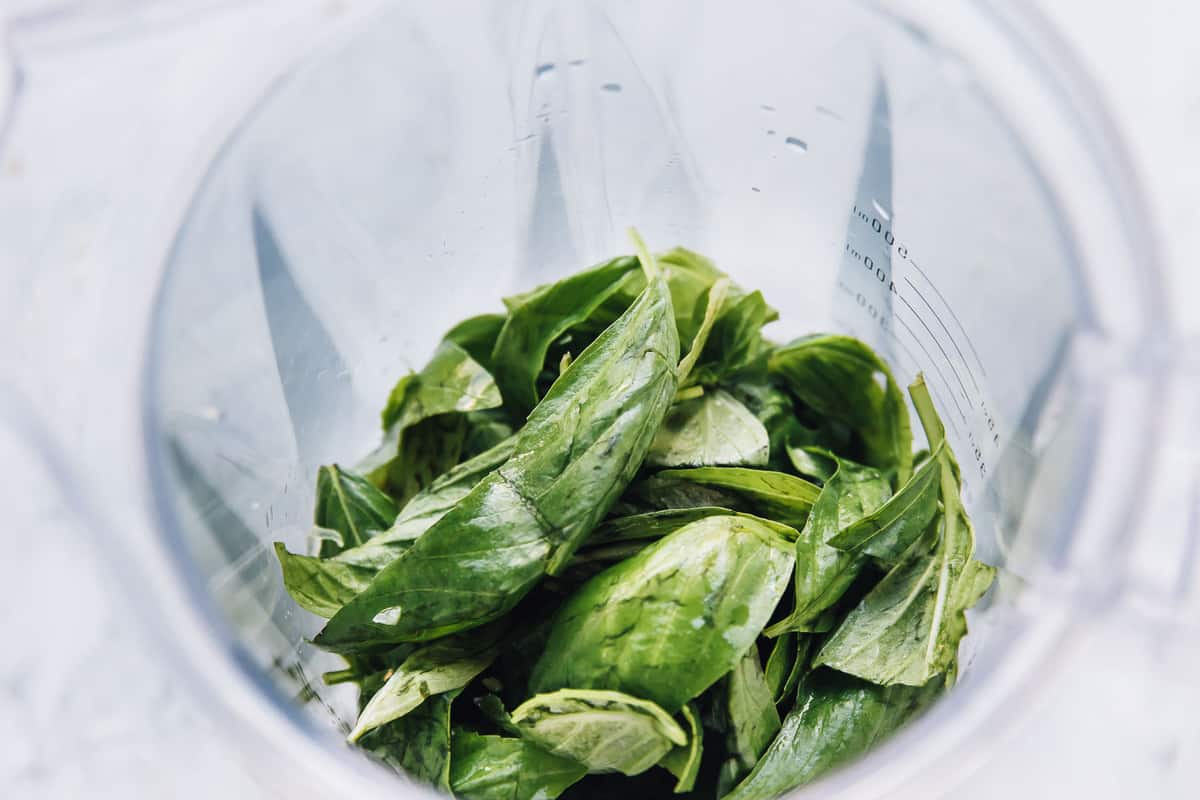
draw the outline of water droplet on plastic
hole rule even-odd
[[[755,187],[754,186],[750,187],[752,191],[756,193],[760,193],[761,191],[759,187]]]
[[[535,77],[541,77],[554,72],[555,68],[555,63],[544,63],[537,66],[535,70]]]
[[[796,137],[789,136],[784,140],[787,146],[799,152],[807,152],[808,146],[806,142]]]
[[[568,61],[568,65],[572,67],[578,67],[582,66],[587,63],[585,59],[576,59]]]
[[[814,108],[817,112],[823,114],[839,121],[843,120],[842,116],[834,110],[822,105],[818,105]]]
[[[764,111],[773,112],[777,109],[773,105],[767,104],[760,104],[760,108]]]
[[[206,421],[217,422],[224,418],[224,412],[219,408],[215,406],[206,406],[200,410],[199,415]]]
[[[881,216],[884,221],[890,221],[891,217],[890,211],[883,207],[877,199],[872,199],[872,204],[877,213]]]
[[[611,82],[602,84],[600,88],[604,91],[618,93],[622,91],[622,87],[621,84]]]
[[[777,132],[773,129],[767,129],[766,131],[766,135],[770,136],[774,136]]]

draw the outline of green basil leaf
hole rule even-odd
[[[574,326],[584,322],[594,310],[619,288],[624,277],[637,269],[637,260],[629,256],[622,256],[557,282],[545,285],[518,297],[507,300],[509,315],[497,338],[492,357],[496,379],[506,406],[515,419],[523,419],[538,402],[536,383],[545,363],[551,344]]]
[[[510,422],[506,411],[500,408],[465,413],[466,432],[462,448],[462,459],[469,460],[495,447],[513,436],[515,432]]]
[[[593,773],[618,772],[627,775],[637,775],[652,767],[675,746],[687,745],[687,736],[671,716],[654,703],[615,691],[565,689],[535,696],[513,711],[511,718],[524,737],[554,754],[577,761]]]
[[[627,312],[587,347],[536,408],[519,434],[510,460],[481,481],[402,556],[378,574],[371,585],[330,619],[315,641],[321,646],[345,652],[381,643],[433,638],[482,624],[505,614],[548,572],[552,574],[566,566],[574,552],[624,490],[641,463],[675,393],[678,343],[665,281],[659,274]]]
[[[339,561],[334,558],[326,559],[289,553],[283,543],[275,542],[275,549],[282,571],[285,587],[296,603],[306,610],[326,618],[330,617],[369,585],[378,569]]]
[[[675,403],[654,439],[645,463],[654,467],[749,466],[765,466],[768,460],[770,443],[766,429],[750,411],[727,392],[716,388],[698,398]]]
[[[810,782],[829,770],[860,755],[893,732],[941,693],[940,683],[923,689],[900,686],[882,687],[828,670],[816,670],[806,676],[800,685],[795,709],[787,716],[778,735],[751,772],[724,800],[774,800],[792,789]]]
[[[498,639],[504,628],[500,625],[476,633],[450,638],[427,645],[412,653],[393,673],[365,706],[348,738],[352,743],[371,730],[406,715],[431,696],[463,688],[493,662],[498,652]]]
[[[733,513],[729,509],[715,506],[700,506],[687,508],[669,509],[611,518],[602,523],[587,539],[588,547],[634,540],[649,540],[658,539],[692,522],[706,517]]]
[[[765,324],[778,318],[778,312],[767,304],[760,292],[755,291],[740,297],[729,297],[714,324],[703,354],[692,373],[689,383],[709,385],[721,382],[761,376],[766,372],[767,359],[770,348],[760,332]]]
[[[702,467],[665,470],[656,474],[652,485],[655,490],[665,489],[667,482],[678,481],[701,485],[737,495],[762,515],[793,527],[801,527],[820,494],[820,487],[792,475],[766,470],[736,467]],[[706,505],[724,505],[710,502]]]
[[[938,468],[942,512],[934,518],[925,534],[912,545],[893,569],[847,615],[819,651],[814,661],[882,685],[901,684],[921,686],[950,669],[957,659],[958,644],[967,631],[966,609],[974,605],[990,587],[996,570],[974,559],[975,541],[971,523],[961,503],[959,471],[923,380],[919,377],[909,389],[933,449],[929,463]]]
[[[895,474],[895,485],[902,485],[911,473],[912,457],[912,438],[908,412],[903,396],[886,364],[860,340],[838,335],[818,335],[800,339],[776,349],[769,358],[769,372],[785,383],[791,392],[819,415],[842,422],[856,432],[863,442],[863,463]]]
[[[866,556],[861,553],[845,552],[830,546],[847,529],[852,528],[886,508],[891,490],[887,477],[878,470],[838,458],[825,451],[812,450],[812,456],[834,462],[835,470],[822,489],[796,544],[797,568],[795,572],[795,606],[791,616],[767,630],[769,636],[788,630],[812,631],[821,629],[819,622],[854,582],[866,564]]]
[[[756,645],[750,648],[726,679],[724,698],[725,713],[728,719],[727,737],[727,752],[736,763],[730,774],[735,782],[748,773],[767,749],[781,725],[773,694],[763,674]]]
[[[457,728],[453,734],[451,749],[450,786],[455,796],[469,800],[553,800],[587,773],[585,767],[573,761],[556,756],[523,739],[495,736],[486,736]]]
[[[457,345],[467,352],[469,356],[481,365],[487,371],[492,372],[491,356],[498,336],[506,321],[506,314],[484,314],[465,319],[453,327],[442,338]]]
[[[889,565],[894,565],[908,548],[926,529],[938,510],[940,487],[940,464],[935,458],[925,461],[889,500],[867,514],[847,523],[842,521],[843,528],[835,535],[826,539],[829,545],[843,551],[865,553]]]
[[[786,588],[793,560],[792,545],[767,522],[744,516],[712,516],[690,523],[592,579],[564,602],[557,615],[548,642],[530,677],[531,691],[546,692],[561,688],[612,689],[653,701],[673,714],[734,668],[762,630]]]
[[[764,676],[776,704],[781,706],[791,697],[795,690],[801,674],[807,666],[807,655],[813,637],[789,631],[775,637],[764,671]]]
[[[384,488],[402,504],[435,478],[458,462],[468,432],[464,414],[500,406],[501,395],[491,375],[460,346],[450,341],[443,341],[421,373],[407,375],[397,383],[382,414],[385,432],[383,442],[356,467],[374,483]]]
[[[386,530],[396,518],[398,510],[393,500],[360,475],[344,470],[335,464],[321,467],[318,472],[314,524],[320,528],[336,531],[340,536],[341,544],[329,538],[322,540],[319,554],[323,557],[331,556],[342,550],[362,544],[380,531]]]
[[[689,703],[684,706],[681,712],[688,726],[688,741],[686,745],[673,747],[658,763],[678,779],[674,789],[675,794],[689,793],[694,789],[703,758],[703,731],[700,721],[699,713],[693,704]]]
[[[359,740],[358,745],[369,753],[375,759],[418,780],[428,783],[444,791],[450,791],[451,734],[450,717],[451,706],[460,691],[455,690],[431,697],[406,716],[372,731]]]

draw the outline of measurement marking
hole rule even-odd
[[[936,285],[914,260],[910,256],[907,260],[927,282],[944,305],[962,332],[964,338],[976,361],[983,375],[987,378],[987,372],[972,342],[968,333],[952,307],[940,292]]]
[[[932,313],[940,326],[950,340],[970,378],[977,393],[979,392],[979,386],[967,361],[957,343],[956,339],[951,333],[940,316],[911,280],[906,275],[904,280]]]
[[[950,368],[960,388],[964,401],[971,403],[964,385],[953,363],[938,339],[921,316],[903,296],[897,293],[897,295],[905,305],[914,315],[921,324],[937,347],[943,358]]]
[[[951,384],[947,381],[938,364],[926,348],[921,340],[910,327],[902,318],[897,316],[895,318],[905,329],[925,354],[936,373],[948,390],[950,390]],[[951,390],[949,391],[952,400],[957,411],[964,424],[967,424],[967,419],[961,408],[956,397]]]

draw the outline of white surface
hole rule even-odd
[[[76,525],[36,466],[6,470],[0,485],[0,507],[17,510],[6,519],[9,542],[0,572],[7,602],[0,606],[0,627],[7,633],[0,654],[0,794],[7,798],[144,797],[272,797],[268,789],[256,783],[155,656],[93,548],[101,546]],[[1089,632],[1067,680],[1045,696],[1002,755],[983,767],[962,793],[973,798],[1044,797],[1193,797],[1200,782],[1200,729],[1193,721],[1200,702],[1195,653],[1177,652],[1162,631],[1132,619]],[[1188,312],[1200,280],[1190,261],[1190,232],[1200,227],[1200,162],[1193,150],[1200,137],[1200,51],[1191,40],[1200,13],[1186,0],[1127,3],[1045,0],[1044,5],[1100,80],[1130,146],[1163,229],[1179,322],[1193,332],[1200,328],[1200,316]],[[86,263],[89,238],[110,223],[102,197],[39,197],[39,164],[14,151],[0,167],[0,214],[12,203],[36,203],[42,226],[17,243],[0,244],[0,255],[33,263],[48,258]],[[32,89],[73,94],[97,112],[96,125],[120,125],[121,108],[75,74]],[[75,159],[82,174],[98,175],[129,165],[109,164],[88,151],[85,131],[57,130],[63,159]],[[181,66],[185,57],[202,58],[172,42],[145,56],[150,69],[172,62],[179,71],[174,90],[203,91],[203,83]],[[29,451],[20,443],[0,437],[0,464],[32,464]],[[151,126],[129,131],[142,139],[148,164],[160,153]]]

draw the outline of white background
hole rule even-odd
[[[239,762],[172,674],[158,661],[85,536],[63,511],[63,499],[45,488],[48,482],[34,470],[8,469],[1,494],[14,546],[6,546],[0,565],[0,795],[8,798],[273,797]],[[1039,700],[1028,724],[1012,737],[1001,756],[983,767],[960,793],[975,798],[1040,797],[1196,797],[1200,786],[1200,676],[1195,663],[1137,620],[1120,621],[1089,633],[1068,679]],[[1200,46],[1195,45],[1200,6],[1190,0],[1125,2],[1041,0],[1046,13],[1056,21],[1100,83],[1146,184],[1172,274],[1174,311],[1181,326],[1196,333],[1200,318],[1191,308],[1199,286],[1191,236],[1200,223]],[[10,197],[24,185],[30,200],[37,196],[37,166],[13,159],[0,164],[0,195]],[[91,213],[86,209],[55,208],[45,248],[71,248],[73,214]],[[8,6],[11,13],[46,5],[22,3]],[[57,131],[65,143],[87,132]],[[17,452],[18,444],[0,441],[0,452]],[[9,88],[0,80],[0,104]]]

